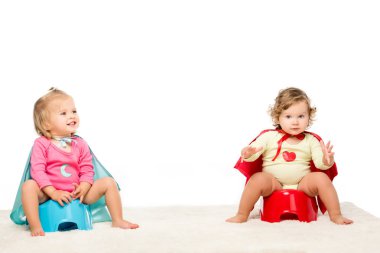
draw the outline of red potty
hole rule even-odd
[[[269,196],[264,198],[263,207],[261,211],[261,220],[269,222],[279,222],[282,220],[290,219],[297,220],[305,222],[309,222],[317,220],[318,209],[315,197],[311,197],[307,196],[304,192],[297,190],[289,189],[284,190],[279,190],[275,191]]]

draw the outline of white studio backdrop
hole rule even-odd
[[[309,129],[334,143],[339,174],[334,182],[341,201],[350,201],[380,218],[377,186],[380,172],[377,162],[380,139],[377,132],[379,107],[376,89],[380,81],[379,4],[375,1],[163,1],[4,1],[0,3],[0,70],[1,146],[0,209],[11,209],[26,160],[36,135],[33,128],[32,111],[34,102],[53,85],[74,96],[81,121],[78,134],[85,138],[99,159],[120,183],[123,206],[238,204],[245,179],[233,166],[238,158],[241,149],[262,130],[272,127],[267,111],[280,89],[295,86],[305,90],[318,110],[316,123]]]

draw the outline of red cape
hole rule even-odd
[[[261,155],[258,159],[252,162],[241,161],[241,157],[239,159],[234,167],[240,171],[247,179],[246,183],[254,173],[261,172],[262,170],[262,158]],[[328,175],[328,176],[332,181],[337,174],[338,174],[337,169],[336,163],[334,163],[332,167],[330,169],[326,170],[321,170],[315,167],[313,161],[310,161],[310,166],[311,172],[322,172]],[[325,213],[326,209],[325,205],[322,202],[318,196],[318,205],[322,213]],[[259,136],[266,132],[271,131],[277,131],[277,129],[269,129],[261,132],[250,144],[256,140]],[[321,137],[314,133],[310,132],[304,132],[312,135],[320,141],[322,140]]]

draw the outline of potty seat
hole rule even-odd
[[[84,230],[90,230],[93,228],[92,223],[93,221],[91,211],[89,206],[82,203],[77,199],[69,203],[62,206],[57,202],[53,200],[49,200],[45,202],[39,206],[39,216],[43,230],[47,232],[66,231],[75,229]]]
[[[284,190],[277,190],[273,192],[270,196],[263,198],[263,206],[260,212],[262,221],[272,222],[279,222],[282,220],[298,220],[304,222],[309,222],[317,220],[318,210],[317,202],[315,197],[311,197],[307,196],[304,192],[298,190],[290,189],[286,189]]]

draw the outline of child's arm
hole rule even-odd
[[[79,186],[77,183],[73,183],[75,189],[71,192],[71,196],[75,199],[79,198],[80,202],[82,202],[84,197],[87,193],[91,187],[94,181],[94,171],[92,161],[92,156],[89,148],[87,144],[82,138],[78,138],[78,145],[81,151],[81,154],[79,162],[79,182],[80,180]]]
[[[317,169],[326,170],[330,168],[334,163],[334,152],[332,152],[332,150],[333,146],[332,146],[329,141],[326,146],[323,141],[319,141],[315,138],[311,138],[311,145],[312,159]]]
[[[92,162],[92,156],[89,148],[87,144],[83,139],[79,138],[78,139],[78,145],[81,151],[81,153],[80,158],[78,162],[79,166],[79,179],[80,183],[85,182],[89,183],[91,185],[93,184],[94,178],[94,170]]]
[[[249,145],[243,148],[241,152],[241,160],[243,161],[252,162],[256,160],[263,153],[268,141],[268,139],[274,134],[271,132],[267,132],[261,135]]]
[[[47,162],[47,157],[46,153],[47,147],[49,143],[43,138],[37,138],[34,143],[32,150],[31,159],[31,169],[30,171],[32,179],[34,179],[37,183],[41,189],[52,184],[46,172]]]
[[[334,152],[332,152],[333,145],[330,145],[330,141],[329,140],[326,146],[322,140],[321,139],[320,144],[322,149],[323,155],[323,159],[322,157],[323,164],[324,164],[329,167],[331,167],[334,163]]]

